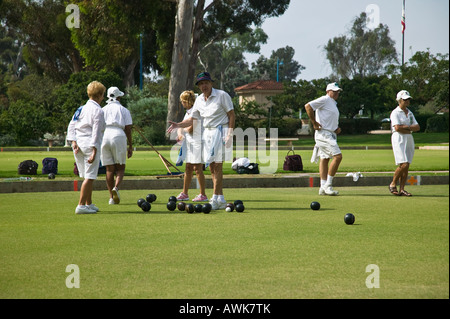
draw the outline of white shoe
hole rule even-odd
[[[97,212],[94,210],[89,208],[88,206],[84,205],[78,205],[75,211],[76,214],[94,214]]]
[[[209,202],[210,205],[211,203],[211,209],[213,210],[217,210],[218,208],[218,204],[217,200],[211,199]]]
[[[87,205],[86,206],[90,209],[95,210],[97,213],[99,210],[99,209],[96,205],[92,203],[93,204]]]
[[[324,191],[326,195],[329,195],[334,196],[339,194],[339,192],[333,189],[331,185],[325,185],[324,187]]]
[[[119,204],[120,202],[120,195],[118,190],[117,187],[114,187],[112,190],[113,199],[115,204]]]
[[[209,203],[210,203],[212,207],[212,211],[213,210],[225,209],[227,204],[227,202],[218,201],[218,200],[211,199]]]
[[[218,209],[224,209],[227,207],[227,203],[228,202],[224,201],[223,202],[218,200],[217,202],[218,206]]]
[[[319,195],[326,195],[325,190],[323,187],[320,187],[319,190]]]
[[[109,205],[114,205],[115,203],[113,198],[110,198],[109,201]]]

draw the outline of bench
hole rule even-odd
[[[277,146],[279,141],[286,141],[288,147],[293,148],[293,141],[297,141],[300,139],[298,138],[265,138],[264,141],[269,142],[270,142],[270,146],[271,148]]]

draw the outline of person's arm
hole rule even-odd
[[[131,134],[132,129],[132,125],[126,125],[124,129],[125,134],[126,134],[128,144],[127,153],[129,159],[132,155],[133,153],[132,136],[132,132]]]
[[[233,140],[233,135],[235,124],[235,114],[234,109],[227,112],[228,120],[229,120],[228,124],[228,127],[227,136],[225,137],[225,141],[226,147],[229,147]]]
[[[179,128],[185,128],[190,126],[193,125],[194,118],[192,117],[189,118],[181,122],[168,121],[168,122],[170,125],[168,129],[167,130],[168,133],[170,133],[176,129]]]
[[[413,125],[394,125],[395,130],[399,133],[406,134],[411,134],[412,132],[416,132],[420,131],[420,128],[419,124],[415,124]]]
[[[321,124],[316,121],[315,118],[315,113],[313,109],[310,105],[309,103],[305,105],[305,109],[310,120],[312,124],[314,129],[316,130],[320,130],[321,128]]]

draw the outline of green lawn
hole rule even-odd
[[[46,157],[56,157],[58,161],[58,178],[73,178],[74,159],[72,153],[67,151],[54,151],[50,152],[36,151],[5,151],[0,153],[0,178],[11,178],[18,177],[17,166],[21,161],[29,159],[36,161],[39,165],[37,178],[47,178],[41,174],[42,166],[42,160]],[[339,172],[391,172],[395,170],[394,156],[391,149],[370,149],[342,150],[343,158]],[[136,151],[131,159],[127,160],[126,176],[144,176],[166,174],[167,170],[155,151],[150,150],[146,151]],[[409,170],[416,171],[449,171],[449,150],[416,150],[413,162]],[[308,150],[296,150],[295,153],[302,156],[304,168],[304,173],[318,173],[318,165],[310,162],[312,147]],[[263,156],[270,156],[269,151],[265,154],[246,150],[244,154],[238,153],[238,157],[245,156],[260,164],[260,167],[269,166]],[[288,151],[280,150],[273,157],[277,159],[276,168],[271,172],[283,173],[283,163]],[[172,152],[163,150],[159,152],[172,163],[176,163],[177,152]],[[231,168],[231,162],[224,163],[224,174],[236,174]],[[179,169],[184,171],[184,165]],[[205,172],[209,175],[209,169]]]
[[[242,199],[247,209],[242,213],[217,211],[207,215],[170,212],[165,208],[167,197],[175,194],[173,190],[154,191],[158,197],[149,213],[143,213],[136,204],[137,200],[153,190],[121,191],[121,205],[107,206],[107,191],[94,191],[94,202],[102,209],[97,215],[74,215],[79,192],[0,194],[0,298],[245,298],[365,298],[449,298],[449,186],[438,186],[411,186],[408,190],[415,195],[410,198],[391,196],[384,187],[348,187],[340,189],[341,195],[336,197],[319,197],[316,189],[307,188],[289,189],[226,189],[227,200]],[[80,269],[80,288],[66,288],[66,279],[69,275],[65,267],[75,263]],[[366,267],[374,263],[379,269],[380,288],[367,289],[366,280],[371,273],[366,271]],[[350,212],[356,216],[356,224],[349,226],[343,222],[344,215]],[[314,199],[321,203],[320,211],[312,211],[308,206]]]

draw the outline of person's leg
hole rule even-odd
[[[110,199],[114,198],[113,197],[112,190],[114,188],[115,184],[114,180],[115,170],[115,165],[106,165],[106,182],[108,190],[110,194]]]
[[[125,164],[115,164],[115,170],[116,176],[115,187],[118,189],[120,185],[124,178],[125,166]]]
[[[399,183],[400,183],[399,190],[399,194],[404,195],[405,193],[408,194],[410,193],[406,192],[405,192],[404,188],[408,177],[409,167],[409,163],[403,163],[402,165],[401,163],[402,169],[400,174]]]
[[[328,167],[330,159],[322,159],[321,157],[319,165],[319,171],[320,179],[323,180],[327,180],[328,172]]]
[[[223,165],[222,163],[214,162],[215,163],[211,163],[211,170],[214,171],[213,189],[213,193],[216,195],[223,195],[223,170]]]
[[[184,176],[183,191],[184,194],[188,195],[190,184],[191,186],[191,183],[193,175],[193,168],[194,168],[193,164],[189,163],[186,163],[185,174]]]
[[[390,184],[389,187],[391,193],[395,195],[399,195],[400,194],[400,190],[399,192],[396,187],[398,182],[400,185],[400,189],[401,191],[404,187],[404,183],[402,188],[402,185],[401,187],[402,179],[404,174],[405,166],[404,164],[408,164],[406,163],[400,163],[394,173],[393,179]],[[405,182],[406,184],[406,179]]]
[[[92,204],[92,198],[93,184],[94,180],[92,179],[85,179],[82,184],[80,191],[79,205],[81,206],[84,205],[88,205]]]
[[[328,175],[334,177],[337,172],[338,169],[342,160],[342,154],[338,154],[334,156],[332,161],[328,170]]]
[[[203,164],[195,164],[194,167],[194,171],[195,169],[197,179],[200,187],[200,194],[206,196],[205,183],[205,176],[203,170]]]

